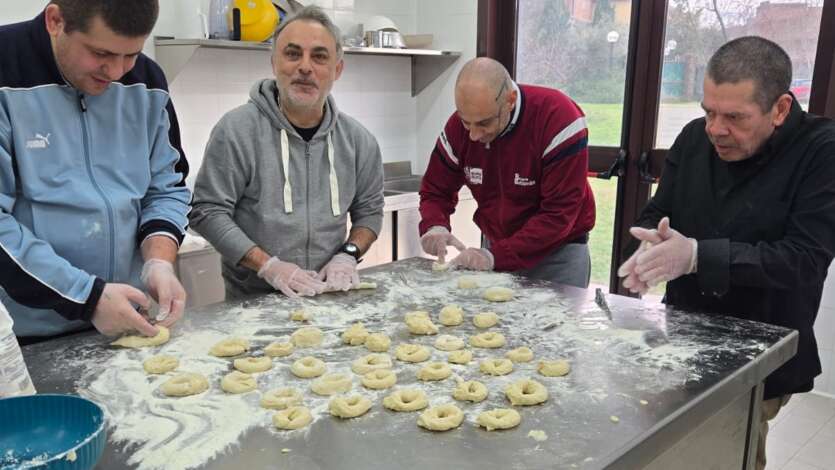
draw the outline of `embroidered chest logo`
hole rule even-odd
[[[535,180],[531,180],[525,177],[521,177],[518,173],[515,173],[514,178],[514,184],[518,186],[533,186],[537,183],[536,182]]]
[[[34,138],[27,140],[25,145],[27,149],[44,149],[50,146],[49,138],[52,133],[47,133],[46,136],[39,133],[36,133]]]
[[[470,183],[474,185],[478,185],[482,184],[483,180],[483,174],[481,168],[464,167],[465,177]]]

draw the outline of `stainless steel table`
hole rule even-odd
[[[251,404],[255,422],[230,438],[227,447],[212,452],[204,442],[216,430],[177,419],[179,401],[154,394],[140,400],[126,384],[99,385],[113,364],[141,370],[141,360],[158,351],[116,351],[99,335],[85,333],[23,348],[38,392],[79,393],[102,401],[110,413],[111,439],[98,468],[174,468],[186,466],[162,453],[180,450],[204,455],[200,468],[384,469],[416,467],[470,469],[498,468],[669,469],[752,469],[755,448],[762,380],[796,353],[797,332],[772,326],[729,318],[688,314],[629,298],[607,295],[610,315],[595,302],[594,291],[547,284],[496,273],[475,275],[482,289],[458,289],[457,278],[470,273],[432,273],[427,260],[409,259],[364,271],[363,278],[380,284],[377,290],[326,294],[303,304],[315,314],[312,323],[324,331],[327,339],[323,349],[295,353],[258,378],[260,391],[285,385],[304,389],[306,403],[318,415],[307,431],[279,432],[270,427],[269,414],[257,407],[259,392],[250,392],[251,398],[223,395],[218,385],[220,374],[211,375],[206,414],[219,403]],[[361,319],[370,331],[387,331],[395,345],[405,341],[431,345],[435,337],[411,337],[402,322],[406,310],[428,309],[436,320],[441,306],[454,302],[465,308],[466,320],[461,326],[441,328],[441,333],[465,337],[477,332],[470,320],[476,311],[494,310],[502,320],[493,330],[503,332],[509,344],[500,350],[474,350],[477,359],[468,366],[454,366],[457,378],[483,380],[492,391],[482,404],[456,403],[467,415],[461,427],[445,433],[431,433],[416,426],[417,413],[393,413],[380,406],[384,392],[365,391],[355,378],[354,390],[375,399],[372,411],[359,418],[341,421],[326,414],[326,398],[314,398],[307,389],[309,382],[293,377],[288,370],[290,362],[309,353],[326,360],[330,369],[346,369],[352,360],[369,352],[362,347],[342,346],[337,337],[349,324]],[[159,350],[192,355],[196,361],[208,356],[200,339],[248,331],[256,355],[263,346],[294,331],[300,324],[287,320],[287,312],[299,306],[276,294],[242,301],[217,304],[188,312],[170,343]],[[543,405],[519,408],[523,422],[513,430],[488,432],[474,425],[478,412],[495,407],[510,407],[501,389],[506,383],[530,376],[548,386],[551,398]],[[491,378],[478,372],[478,359],[497,356],[520,345],[529,345],[536,355],[533,363],[519,364],[510,376]],[[414,377],[419,365],[395,362],[399,386],[415,385],[426,389],[434,404],[454,401],[450,395],[456,380],[419,385]],[[569,376],[547,379],[535,373],[537,359],[567,358],[573,366]],[[514,288],[517,298],[507,303],[489,303],[480,298],[484,286],[505,285]],[[173,432],[164,427],[131,435],[140,426],[134,418],[145,414],[178,424]],[[223,360],[212,358],[214,370],[232,370]],[[433,349],[433,360],[445,361],[446,353]],[[530,431],[543,431],[547,438],[535,440]],[[149,386],[156,386],[162,378],[147,378]]]

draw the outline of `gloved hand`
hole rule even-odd
[[[345,253],[337,253],[331,259],[319,272],[315,279],[322,281],[326,281],[325,291],[346,291],[359,284],[359,276],[357,270],[357,262],[355,258]]]
[[[651,287],[661,282],[673,280],[684,275],[696,272],[696,268],[698,244],[695,239],[686,237],[669,226],[669,217],[664,217],[658,224],[657,234],[663,241],[652,246],[647,249],[637,257],[634,270],[641,282]]]
[[[647,250],[652,244],[647,241],[643,241],[638,248],[629,259],[620,266],[617,273],[619,277],[623,278],[622,285],[633,293],[637,293],[642,295],[649,291],[649,286],[640,280],[638,275],[635,271],[638,256]],[[655,238],[661,239],[657,235],[656,230],[649,230],[640,228],[655,235]]]
[[[423,251],[430,255],[438,257],[438,263],[441,264],[445,263],[445,259],[447,252],[447,246],[451,245],[460,251],[464,251],[466,249],[465,245],[449,232],[449,230],[441,226],[433,226],[422,236],[420,240]]]
[[[170,262],[160,259],[151,258],[144,263],[140,278],[150,294],[159,304],[159,312],[156,318],[162,326],[169,327],[178,321],[183,315],[186,301],[186,292],[176,276],[173,266]]]
[[[450,269],[452,269],[459,266],[468,269],[480,271],[488,271],[493,269],[494,265],[494,258],[491,252],[484,248],[465,248],[459,255],[450,262]]]
[[[149,300],[141,291],[127,284],[107,283],[97,304],[91,319],[93,326],[101,333],[108,336],[115,336],[122,333],[136,331],[143,335],[151,337],[156,335],[160,331],[152,325],[140,314],[136,310],[131,303],[137,304],[142,308],[147,310],[149,306]]]
[[[297,264],[282,261],[273,255],[259,270],[257,275],[263,279],[274,288],[280,291],[290,298],[296,299],[300,296],[313,296],[323,292],[325,288],[325,283],[319,280],[315,279],[316,273],[312,271],[304,271]]]

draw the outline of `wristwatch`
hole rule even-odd
[[[339,248],[339,252],[347,254],[355,258],[358,263],[361,261],[361,255],[359,247],[355,244],[351,242],[346,242]]]

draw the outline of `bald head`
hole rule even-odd
[[[494,100],[498,100],[501,94],[509,88],[511,79],[509,74],[503,65],[499,62],[493,59],[485,57],[480,57],[468,61],[462,68],[457,78],[456,85],[456,94],[460,92],[465,96],[482,93],[492,94]]]
[[[471,140],[487,144],[498,137],[508,124],[511,117],[511,113],[517,97],[517,93],[509,74],[502,64],[490,58],[482,57],[471,60],[464,65],[457,78],[455,90],[455,101],[457,113],[463,125],[468,131]]]

